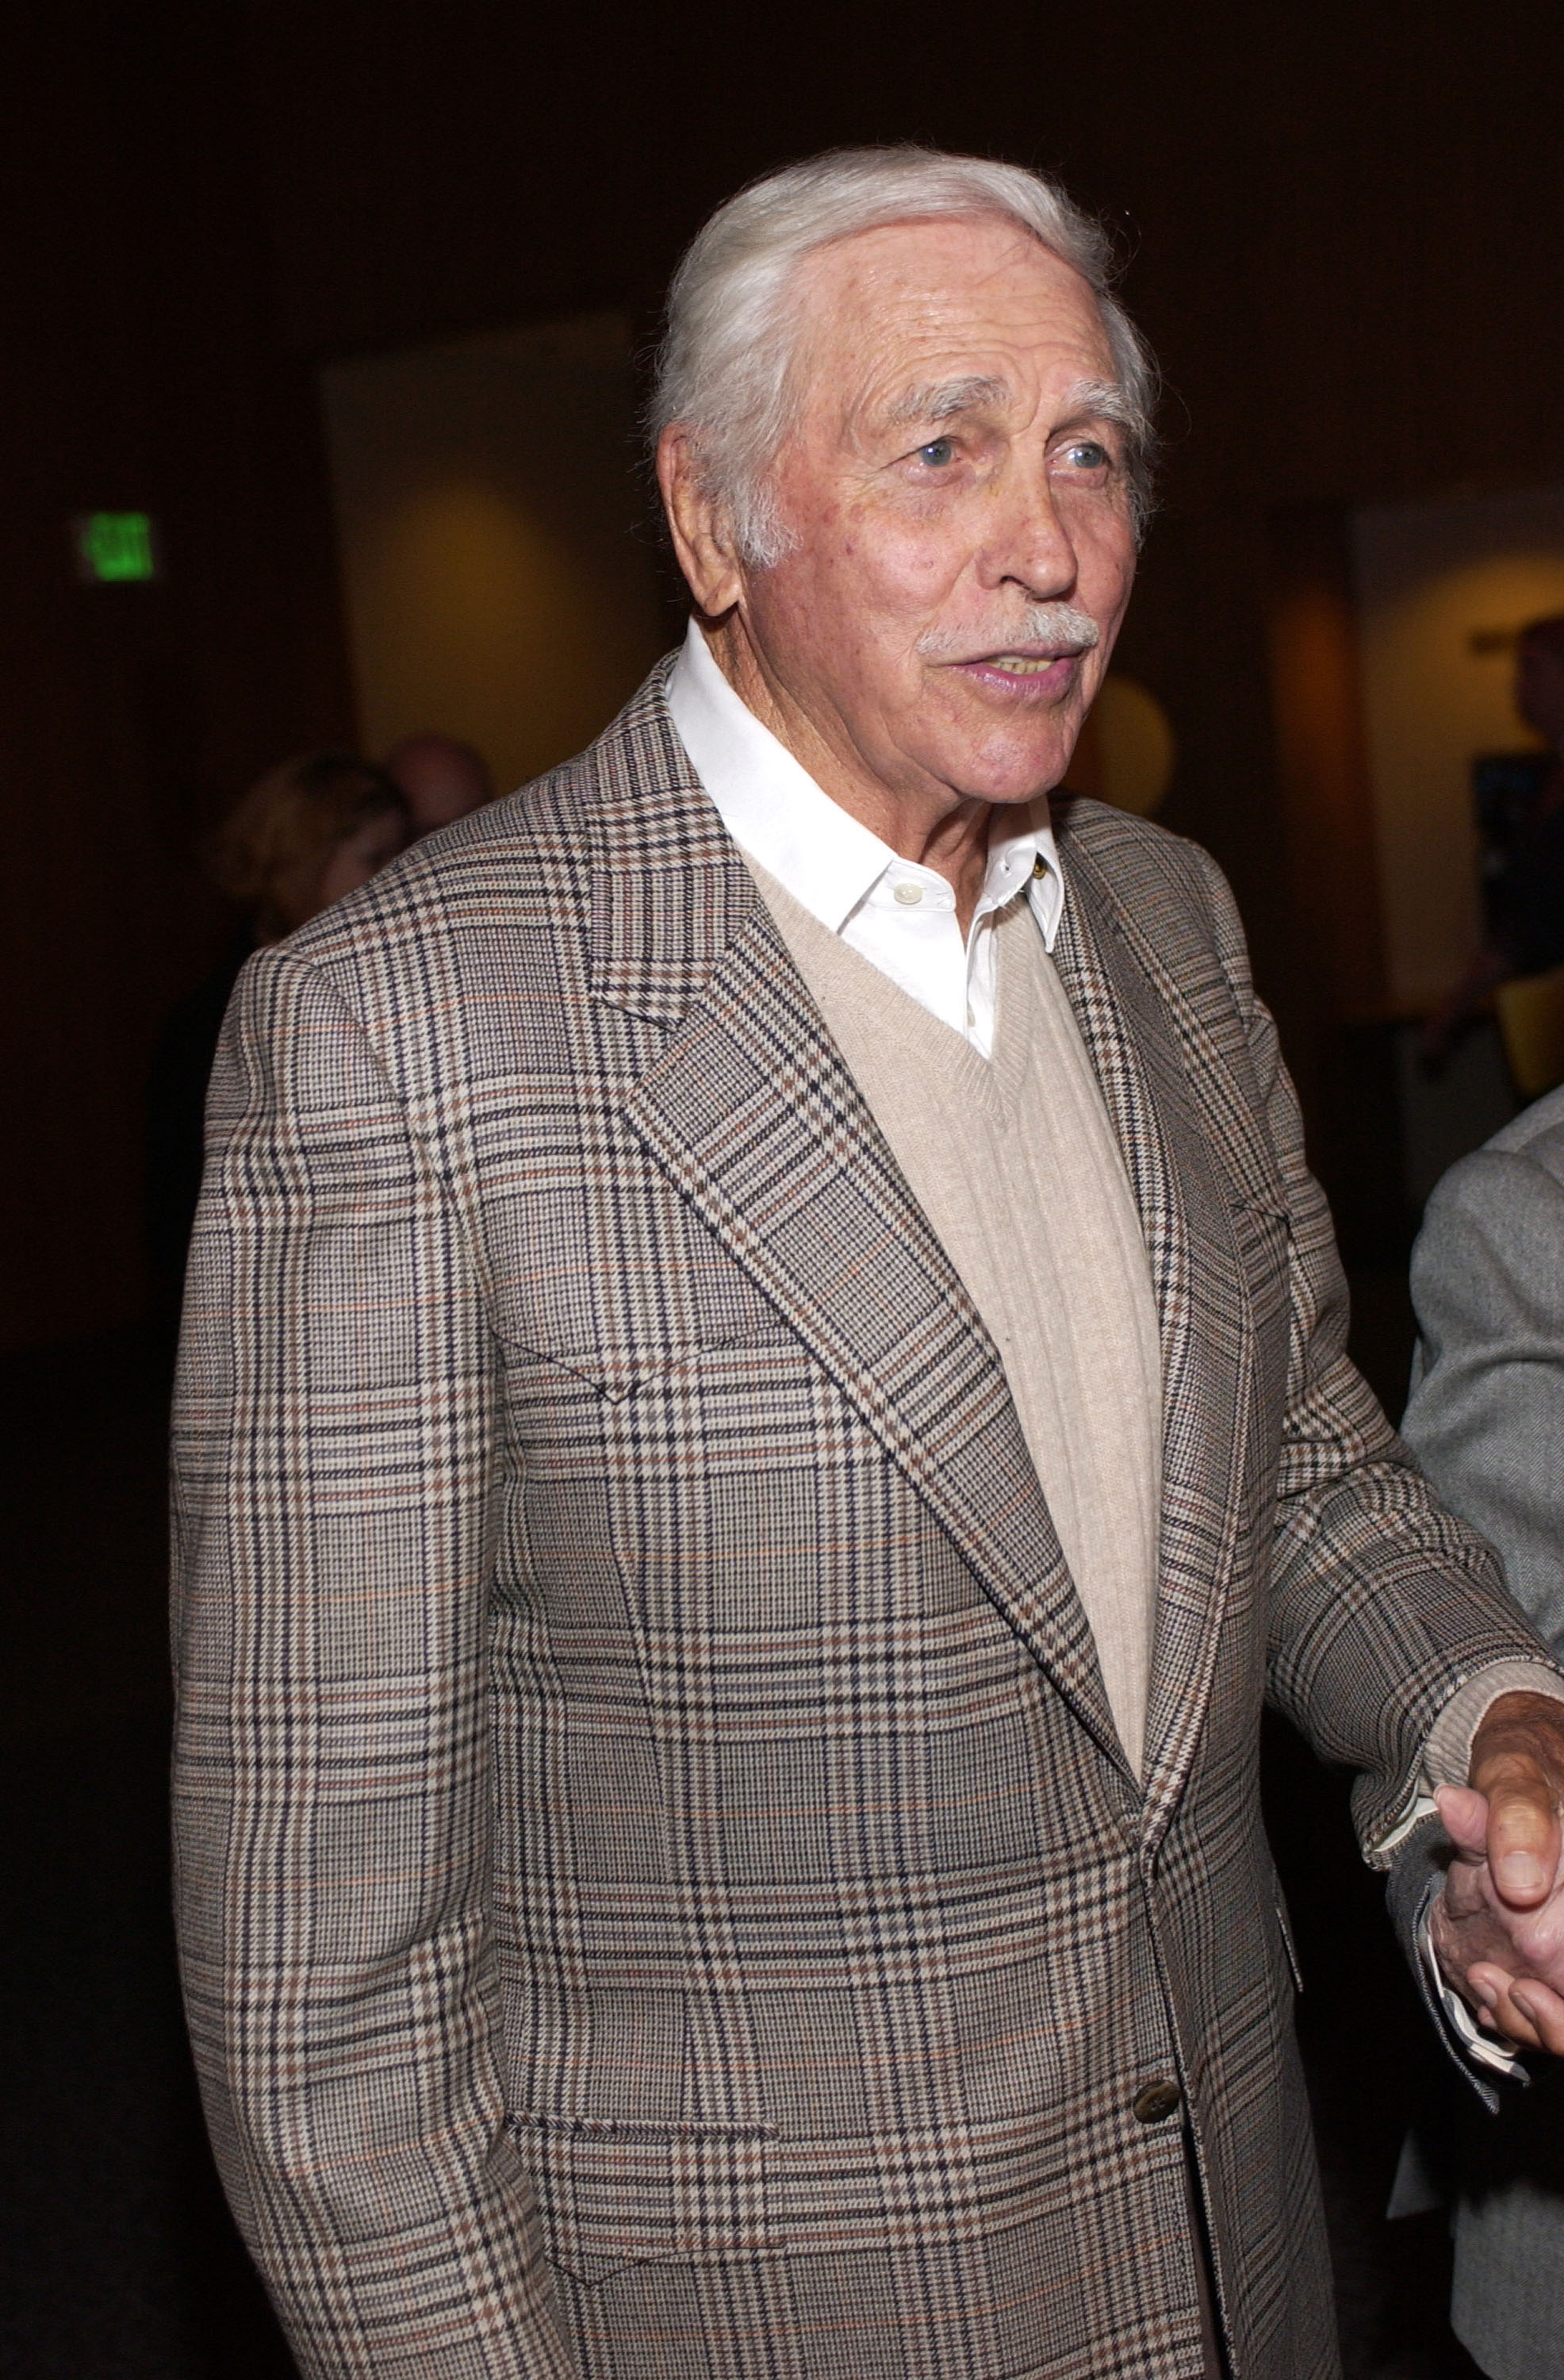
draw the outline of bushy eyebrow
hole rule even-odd
[[[942,382],[914,387],[903,394],[890,409],[886,425],[893,430],[936,425],[984,408],[1003,409],[1012,399],[1010,384],[990,376],[973,375]],[[1065,422],[1081,423],[1094,419],[1113,424],[1134,436],[1140,426],[1138,411],[1122,387],[1116,382],[1082,380],[1069,391],[1064,410]]]
[[[911,388],[895,402],[887,417],[888,426],[894,429],[937,424],[986,407],[1002,407],[1010,399],[1009,384],[988,376],[969,376],[947,382]]]
[[[1118,382],[1102,381],[1082,381],[1072,387],[1067,401],[1066,420],[1081,422],[1090,419],[1098,419],[1121,428],[1134,437],[1141,426],[1139,413],[1122,387]]]

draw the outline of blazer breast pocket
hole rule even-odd
[[[800,1337],[770,1315],[753,1335],[704,1342],[662,1339],[549,1351],[507,1342],[501,1346],[503,1427],[515,1462],[535,1490],[550,1480],[594,1481],[610,1497],[635,1479],[678,1473],[715,1476],[734,1468],[748,1472],[768,1459],[788,1468],[791,1454],[805,1447],[813,1460],[819,1382],[818,1367]]]
[[[565,1234],[558,1225],[543,1232],[527,1266],[512,1268],[495,1313],[507,1405],[524,1435],[553,1416],[565,1426],[588,1413],[590,1397],[618,1406],[647,1386],[693,1375],[708,1357],[753,1350],[758,1361],[801,1344],[787,1321],[709,1230],[673,1193],[624,1202],[614,1227]]]

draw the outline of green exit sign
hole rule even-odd
[[[143,512],[96,512],[79,516],[73,525],[78,568],[82,578],[94,583],[148,581],[157,577],[152,519]]]

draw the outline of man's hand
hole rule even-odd
[[[1442,1788],[1437,1796],[1440,1816],[1457,1849],[1443,1892],[1432,1912],[1433,1943],[1445,1976],[1478,2010],[1480,2022],[1523,2046],[1564,2054],[1564,1703],[1544,1694],[1514,1694],[1500,1696],[1485,1714],[1473,1742],[1468,1788]]]

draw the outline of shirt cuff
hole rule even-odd
[[[1461,1688],[1442,1706],[1425,1739],[1421,1764],[1407,1803],[1376,1849],[1378,1858],[1392,1854],[1424,1819],[1436,1814],[1435,1791],[1440,1787],[1468,1783],[1473,1740],[1490,1706],[1502,1695],[1518,1692],[1540,1693],[1564,1702],[1564,1675],[1540,1662],[1510,1658],[1487,1665]]]
[[[1446,1980],[1438,1965],[1432,1940],[1431,1916],[1425,1916],[1418,1929],[1419,1949],[1438,2006],[1465,2054],[1475,2063],[1488,2070],[1513,2078],[1523,2073],[1519,2053],[1506,2048],[1497,2038],[1482,2034],[1467,2003]]]

